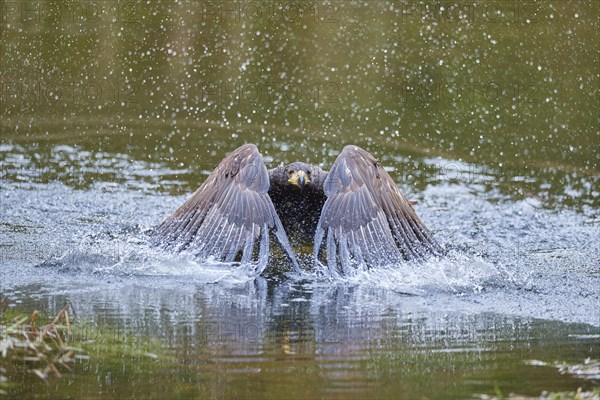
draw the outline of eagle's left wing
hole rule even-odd
[[[336,160],[324,183],[324,189],[327,199],[323,207],[314,240],[314,258],[322,265],[326,264],[331,274],[347,274],[353,266],[362,265],[370,267],[397,263],[407,259],[420,258],[427,254],[441,254],[442,249],[416,214],[411,203],[406,199],[376,158],[366,151],[356,146],[345,147]]]

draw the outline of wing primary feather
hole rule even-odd
[[[373,225],[374,224],[370,223],[366,225],[366,229],[371,243],[370,248],[371,246],[372,261],[370,261],[374,264],[379,264],[379,257],[385,256],[383,255],[381,243],[377,240],[375,238],[373,231]]]
[[[256,273],[256,275],[260,275],[263,272],[267,265],[269,257],[269,238],[268,227],[265,223],[261,230],[261,236],[259,252],[259,258]]]
[[[198,254],[202,257],[207,257],[211,255],[206,253],[207,248],[212,245],[212,241],[208,240],[208,238],[214,235],[214,231],[216,226],[223,223],[219,208],[213,208],[208,214],[206,220],[199,229],[196,234],[197,236],[193,239],[195,243],[194,246],[198,248]]]
[[[337,252],[333,229],[329,227],[327,234],[327,245],[326,249],[327,255],[327,264],[329,268],[330,273],[335,277],[339,277],[339,274],[337,270],[337,258],[336,254]]]
[[[235,248],[235,253],[237,253],[233,256],[236,257],[239,252],[243,250],[244,238],[244,232],[246,228],[243,226],[239,226],[238,229],[238,233],[234,248]]]
[[[231,251],[231,240],[230,242],[231,235],[236,226],[236,224],[230,224],[227,230],[227,232],[223,240],[221,250],[219,257],[220,259],[224,259],[227,261],[229,254]]]
[[[301,273],[300,267],[291,247],[290,243],[279,217],[273,209],[273,218],[275,226],[275,234],[281,245],[291,261],[295,273]]]
[[[186,229],[190,224],[194,224],[198,219],[203,219],[204,213],[198,213],[198,210],[194,208],[192,204],[197,204],[197,196],[203,196],[205,192],[209,197],[211,193],[207,193],[207,188],[209,187],[205,184],[200,187],[184,204],[178,211],[164,221],[156,231],[161,235],[157,237],[169,239],[177,239]],[[167,243],[172,242],[167,239]]]
[[[404,229],[398,219],[390,218],[391,223],[393,227],[393,230],[396,242],[399,246],[407,258],[410,254],[410,247],[407,242],[407,238],[404,232]]]
[[[254,224],[252,224],[249,230],[250,232],[247,234],[245,246],[244,246],[242,258],[241,263],[244,264],[251,262],[253,256],[254,240]]]
[[[372,241],[368,240],[371,238],[368,231],[368,225],[364,225],[366,226],[361,226],[361,232],[363,239],[364,239],[362,248],[364,252],[367,263],[370,266],[376,258],[376,255],[374,258],[372,250],[374,246],[373,245]]]
[[[314,242],[313,251],[313,258],[314,258],[316,262],[320,263],[322,259],[321,257],[322,253],[323,240],[325,232],[325,231],[322,226],[321,221],[317,226]]]
[[[350,270],[350,263],[351,263],[347,240],[345,236],[341,236],[339,239],[340,247],[340,252],[341,270],[344,275],[348,274]]]
[[[186,222],[181,224],[181,229],[174,234],[183,239],[188,244],[190,240],[190,236],[193,236],[193,229],[197,228],[197,224],[202,222],[206,214],[199,212],[197,210],[193,212],[190,218],[188,218]]]
[[[402,218],[398,220],[399,224],[402,228],[404,235],[404,243],[405,243],[408,254],[407,254],[410,259],[413,259],[418,258],[418,255],[413,247],[413,241],[411,237],[410,230],[411,232],[410,227],[408,227],[406,222],[404,218]]]
[[[229,225],[226,223],[227,217],[221,215],[218,219],[220,223],[214,228],[214,232],[211,232],[212,239],[206,242],[210,245],[205,248],[206,254],[216,256],[221,254],[223,245],[222,240],[223,234]]]
[[[358,265],[365,266],[365,262],[361,249],[357,244],[356,237],[356,231],[352,229],[351,233],[351,237],[350,235],[352,241],[351,250],[355,257],[357,266]]]
[[[392,254],[388,250],[389,237],[385,236],[384,237],[385,229],[381,222],[381,218],[384,217],[382,211],[372,223],[368,225],[370,234],[373,239],[375,246],[376,251],[379,256],[377,259],[377,265],[388,264],[392,262]]]

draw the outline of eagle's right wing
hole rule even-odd
[[[186,202],[162,223],[153,233],[153,242],[175,251],[189,250],[202,259],[210,257],[230,263],[240,257],[242,263],[257,261],[257,273],[261,273],[266,266],[269,258],[269,231],[273,229],[276,236],[292,262],[294,269],[300,270],[281,222],[268,195],[269,183],[269,175],[257,147],[252,144],[247,144],[235,150],[224,158],[208,178]],[[253,260],[255,242],[259,242],[258,260]]]

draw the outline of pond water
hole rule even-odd
[[[3,1],[0,25],[0,191],[0,293],[3,304],[25,314],[37,309],[51,316],[69,302],[77,314],[74,330],[91,329],[121,338],[134,350],[143,342],[154,343],[156,355],[128,350],[109,359],[77,361],[73,371],[47,385],[31,373],[16,377],[7,398],[469,398],[478,393],[516,393],[539,396],[542,391],[593,390],[599,382],[559,373],[556,368],[526,365],[525,360],[577,363],[600,357],[600,119],[598,2],[457,2],[424,4],[416,2],[83,2],[71,3]],[[329,168],[345,144],[358,144],[378,157],[438,239],[448,254],[419,264],[408,263],[332,281],[324,277],[269,274],[254,280],[242,269],[216,263],[200,263],[188,254],[172,255],[148,246],[149,232],[184,201],[227,152],[248,141],[257,144],[269,168],[300,159]]]

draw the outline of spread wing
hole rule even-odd
[[[324,189],[327,199],[323,207],[315,235],[314,254],[318,263],[325,264],[333,275],[348,273],[353,266],[365,265],[369,267],[397,263],[403,260],[420,258],[429,253],[442,253],[442,250],[429,231],[417,216],[411,204],[402,194],[389,175],[371,154],[356,146],[346,146],[335,162],[324,183]],[[325,249],[326,259],[322,256]]]
[[[247,144],[235,150],[224,158],[207,179],[186,202],[162,223],[153,233],[154,242],[174,251],[189,250],[202,259],[210,257],[230,263],[241,257],[241,263],[258,261],[257,271],[260,274],[266,266],[269,256],[269,231],[273,229],[276,236],[293,263],[294,268],[298,270],[298,265],[281,222],[268,195],[269,183],[269,175],[257,147],[252,144]],[[258,241],[258,260],[254,258],[254,248]]]

